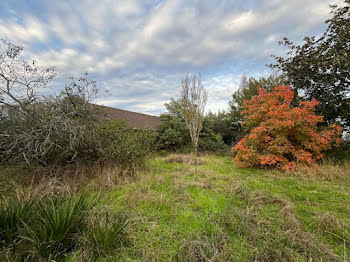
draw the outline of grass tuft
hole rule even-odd
[[[127,235],[125,232],[125,228],[128,224],[129,221],[127,217],[123,214],[105,212],[100,215],[94,216],[90,222],[87,230],[83,237],[83,248],[87,258],[92,259],[99,257],[103,257],[115,254],[120,247],[126,246],[128,242]]]
[[[173,163],[192,164],[203,164],[204,160],[198,157],[197,158],[193,155],[189,154],[171,154],[163,158],[166,163]]]

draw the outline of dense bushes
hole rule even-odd
[[[244,124],[251,132],[241,140],[234,148],[236,154],[235,161],[238,161],[239,166],[246,167],[256,166],[261,167],[274,167],[285,170],[293,170],[297,164],[311,165],[324,156],[324,151],[328,150],[335,144],[339,144],[341,140],[341,130],[340,126],[333,125],[319,129],[318,124],[323,122],[323,117],[315,115],[315,108],[319,103],[315,100],[308,102],[300,102],[298,107],[292,107],[291,103],[294,97],[294,94],[289,86],[277,86],[272,92],[264,94],[264,90],[258,87],[259,95],[244,103],[244,110],[242,113],[244,116]]]
[[[43,164],[58,163],[62,164],[84,158],[92,154],[89,147],[94,139],[93,125],[96,120],[96,116],[89,106],[88,101],[85,101],[80,97],[67,93],[62,93],[59,97],[43,100],[39,102],[31,104],[25,112],[22,112],[19,105],[13,105],[2,108],[2,124],[0,128],[0,152],[1,162],[26,162],[29,164]],[[26,116],[30,113],[30,117]]]
[[[224,130],[229,126],[219,120],[225,120],[219,118],[223,113],[220,112],[216,114],[210,112],[209,114],[204,117],[203,128],[200,134],[199,139],[199,150],[202,151],[218,152],[219,151],[226,150],[229,148],[227,144],[225,144],[223,138],[221,134],[224,134],[228,131]]]
[[[99,120],[98,112],[79,97],[72,101],[72,97],[67,96],[65,100],[59,103],[47,104],[44,103],[33,105],[32,115],[36,117],[39,121],[31,121],[27,118],[14,115],[10,117],[6,117],[2,123],[6,124],[1,126],[0,151],[1,162],[13,163],[26,162],[29,164],[58,164],[63,165],[74,162],[87,162],[91,163],[98,162],[106,162],[126,166],[140,166],[144,161],[151,148],[154,138],[154,133],[143,130],[135,130],[129,127],[125,124],[117,121],[105,121]]]
[[[144,163],[149,152],[153,151],[154,142],[156,134],[152,131],[131,128],[121,121],[115,120],[102,122],[97,126],[96,133],[96,138],[98,157],[100,161],[117,164],[121,166],[130,167],[139,167]]]
[[[43,91],[55,75],[53,68],[41,68],[35,62],[29,63],[23,60],[20,54],[23,48],[4,41],[0,45],[0,66],[1,70],[0,81],[0,163],[19,163],[24,162],[31,165],[45,165],[54,164],[65,165],[80,162],[87,163],[106,162],[126,166],[136,167],[143,164],[153,139],[153,134],[149,132],[140,130],[136,131],[123,124],[114,122],[106,123],[98,107],[92,105],[91,101],[97,96],[98,90],[95,81],[89,80],[86,74],[79,78],[71,78],[71,82],[64,87],[60,93],[48,95],[52,90]]]
[[[157,140],[157,148],[161,150],[177,151],[182,150],[190,146],[190,136],[189,131],[184,121],[181,117],[175,116],[168,114],[164,114],[160,116],[160,124],[157,130],[158,135]]]
[[[107,256],[117,252],[118,249],[126,243],[127,235],[123,232],[128,220],[125,215],[104,212],[102,218],[99,212],[93,211],[96,202],[88,201],[85,195],[77,197],[70,195],[51,195],[38,200],[13,199],[7,202],[3,203],[0,209],[0,259],[5,260],[7,256],[14,260],[25,261],[57,261],[78,250],[84,250],[83,256],[90,260],[96,256]]]
[[[192,147],[189,130],[186,126],[185,121],[182,115],[179,102],[177,100],[171,99],[170,103],[164,104],[168,111],[167,113],[161,115],[160,120],[161,118],[160,124],[157,130],[158,135],[156,140],[157,148],[160,150],[175,151],[185,151]],[[214,151],[226,150],[231,143],[232,139],[232,131],[230,127],[230,120],[227,112],[219,112],[215,114],[211,112],[205,116],[203,120],[203,127],[199,136],[198,147],[199,151]]]

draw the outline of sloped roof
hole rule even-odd
[[[156,130],[160,122],[160,117],[145,114],[124,110],[110,107],[98,105],[98,106],[101,110],[101,113],[104,118],[109,119],[116,119],[121,120],[125,122],[131,127],[141,129]]]

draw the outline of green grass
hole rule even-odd
[[[133,245],[118,255],[120,260],[130,261],[208,261],[214,257],[214,261],[311,261],[346,261],[350,259],[350,183],[342,181],[329,181],[307,180],[277,172],[251,169],[239,169],[228,157],[208,156],[203,158],[204,163],[195,168],[193,164],[167,163],[164,158],[149,159],[150,171],[143,174],[133,182],[110,190],[105,196],[103,202],[111,206],[122,207],[131,211],[136,219],[129,232],[133,240]]]
[[[109,257],[103,256],[97,261],[312,261],[350,261],[350,183],[348,178],[350,171],[344,169],[343,180],[339,174],[333,180],[331,175],[326,179],[315,177],[308,179],[295,175],[285,174],[280,172],[238,168],[229,157],[205,156],[202,163],[195,168],[193,164],[175,163],[168,163],[166,156],[148,159],[149,171],[142,173],[133,180],[107,189],[98,205],[118,212],[122,210],[127,211],[130,219],[126,228],[129,243]],[[79,261],[79,250],[66,259],[70,261]],[[93,196],[99,191],[94,187],[86,186]]]

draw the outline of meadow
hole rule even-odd
[[[88,233],[79,238],[73,248],[67,250],[56,257],[55,261],[91,261],[92,257],[98,261],[348,261],[350,257],[350,164],[325,163],[313,169],[299,169],[295,172],[285,172],[244,168],[238,168],[229,156],[201,155],[196,166],[191,155],[171,154],[169,155],[152,157],[147,160],[147,168],[131,177],[115,168],[96,170],[94,174],[87,176],[76,174],[73,181],[71,174],[60,178],[44,179],[23,181],[24,174],[29,178],[33,170],[22,171],[21,176],[12,176],[19,173],[11,167],[2,167],[0,171],[3,194],[13,196],[20,194],[39,198],[49,192],[71,196],[75,199],[84,194],[89,207],[90,221],[96,221],[87,231],[94,231],[94,237],[88,238]],[[113,221],[107,218],[97,221],[97,215],[106,212],[113,213],[119,222],[113,225]],[[2,245],[2,259],[11,261],[16,256]],[[105,233],[114,226],[121,230],[114,235]],[[48,258],[39,254],[37,258],[45,262]],[[87,245],[82,239],[96,239]],[[101,250],[91,251],[97,245],[101,245]],[[119,241],[108,240],[112,236]],[[104,222],[108,230],[103,231]],[[15,180],[15,187],[9,180]]]

